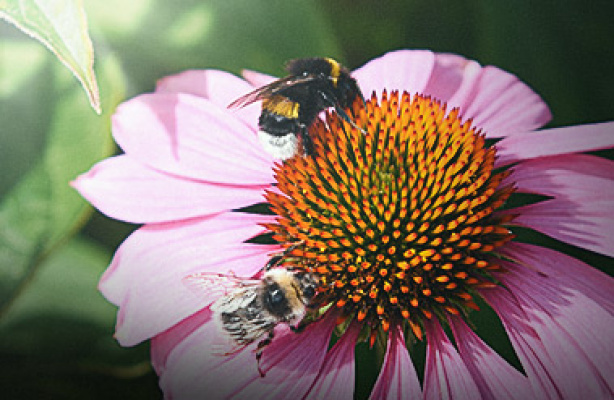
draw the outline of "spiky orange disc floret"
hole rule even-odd
[[[393,93],[389,96],[384,91],[380,105],[374,95],[365,105],[358,101],[350,111],[355,127],[332,114],[327,116],[327,126],[318,120],[311,129],[315,150],[313,156],[297,156],[276,167],[277,191],[267,192],[267,198],[277,216],[277,223],[267,225],[278,241],[287,246],[294,246],[291,254],[305,268],[318,275],[322,284],[319,300],[323,305],[332,304],[372,328],[387,328],[391,322],[406,320],[415,336],[422,337],[421,321],[434,315],[457,314],[476,307],[472,294],[475,288],[496,284],[488,272],[500,268],[491,262],[493,250],[514,237],[503,225],[510,220],[493,214],[513,192],[513,187],[500,187],[506,172],[494,173],[495,148],[486,146],[484,136],[467,121],[462,121],[457,109],[446,113],[446,106],[425,96]]]

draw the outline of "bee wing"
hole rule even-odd
[[[183,283],[195,293],[207,301],[204,305],[206,307],[217,301],[227,297],[232,293],[233,294],[244,288],[250,287],[261,282],[257,280],[250,280],[240,279],[233,275],[222,274],[210,272],[203,272],[190,275],[183,278]]]
[[[204,307],[209,306],[214,315],[214,320],[222,334],[214,337],[211,349],[212,353],[219,356],[229,356],[238,352],[269,331],[271,322],[260,318],[249,319],[244,310],[255,302],[258,295],[258,289],[262,280],[248,279],[241,279],[233,275],[229,275],[209,272],[203,272],[187,276],[182,280],[192,291],[198,294],[205,300]],[[222,314],[233,314],[236,320],[224,321]]]
[[[266,85],[256,89],[249,93],[235,100],[227,106],[230,108],[241,108],[258,101],[262,100],[278,93],[289,87],[302,84],[313,81],[316,77],[314,75],[300,76],[291,76],[279,79]]]
[[[211,306],[219,332],[223,333],[223,335],[216,336],[212,345],[212,350],[213,354],[228,356],[236,353],[251,344],[264,338],[276,325],[278,321],[275,317],[263,312],[257,312],[253,309],[248,311],[249,306],[253,307],[253,303],[258,295],[257,290],[253,287],[251,288],[247,287],[239,289],[228,296],[220,298]]]
[[[236,288],[228,294],[217,299],[210,307],[215,316],[214,320],[223,335],[216,336],[212,345],[212,353],[221,356],[233,355],[263,336],[274,326],[274,321],[266,314],[257,311],[258,297],[258,291],[261,281],[257,280],[241,281],[242,286]]]
[[[243,286],[236,287],[229,293],[218,298],[211,306],[211,310],[217,313],[232,313],[239,309],[245,308],[251,303],[253,302],[257,295],[256,287],[260,284],[260,281],[248,281],[247,283],[242,282]]]

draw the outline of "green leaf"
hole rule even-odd
[[[110,154],[115,150],[110,134],[110,111],[101,117],[93,115],[84,103],[79,101],[80,92],[70,84],[70,89],[60,88],[53,97],[58,99],[53,110],[53,116],[47,128],[47,146],[41,158],[24,178],[0,201],[0,312],[5,310],[22,289],[41,262],[56,245],[73,233],[91,210],[86,203],[69,184],[76,176],[90,168],[93,163]],[[113,110],[123,97],[124,88],[122,75],[115,60],[110,56],[102,67],[102,80],[107,96],[102,99],[108,110]]]
[[[0,16],[10,22],[27,34],[44,44],[75,76],[81,83],[87,94],[91,105],[97,113],[101,114],[101,106],[98,87],[95,74],[93,69],[94,57],[93,47],[88,32],[86,14],[81,0],[0,0]]]
[[[0,167],[3,171],[0,175],[0,199],[32,168],[33,160],[40,159],[44,151],[46,131],[54,109],[54,104],[50,102],[48,94],[52,91],[55,83],[53,76],[53,67],[58,66],[53,57],[43,47],[31,40],[14,41],[7,38],[11,30],[15,34],[19,34],[16,30],[0,22],[0,125],[2,129],[0,136]],[[68,79],[72,77],[62,68]]]

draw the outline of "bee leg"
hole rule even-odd
[[[354,121],[352,121],[348,115],[344,110],[337,106],[335,106],[335,110],[340,117],[347,122],[352,126],[360,131],[364,134],[366,134],[366,132],[361,128],[356,125]]]
[[[300,134],[304,151],[305,155],[307,156],[311,155],[312,157],[314,154],[313,142],[309,134],[307,126],[301,125],[300,132]]]
[[[290,246],[281,252],[276,254],[271,257],[264,267],[265,271],[269,271],[272,268],[279,266],[284,260],[288,254],[300,245],[303,244],[303,240],[299,242]]]
[[[298,334],[299,333],[303,332],[307,325],[308,324],[302,322],[302,321],[297,325],[296,326],[290,325],[290,327],[291,331]]]
[[[272,343],[272,341],[274,337],[274,331],[272,330],[268,333],[267,337],[258,343],[256,354],[257,367],[261,377],[263,377],[267,374],[261,369],[260,361],[265,347]]]
[[[321,92],[320,95],[322,100],[325,105],[329,107],[333,107],[337,113],[337,115],[347,122],[352,126],[360,131],[364,134],[367,134],[363,129],[357,126],[353,120],[352,120],[335,99],[325,92]],[[364,104],[364,98],[361,92],[360,96]]]
[[[347,122],[352,126],[360,131],[364,134],[367,134],[363,129],[357,126],[355,122],[354,122],[340,105],[332,98],[324,92],[322,91],[321,96],[325,104],[336,109],[337,115]],[[365,105],[364,98],[360,92],[360,97]]]

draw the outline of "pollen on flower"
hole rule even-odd
[[[267,199],[277,216],[277,222],[265,225],[282,245],[292,248],[293,262],[319,276],[322,284],[315,300],[321,308],[333,303],[345,317],[354,317],[373,330],[388,330],[390,324],[405,321],[415,336],[420,339],[423,331],[423,320],[436,316],[459,315],[477,307],[472,294],[476,289],[498,284],[488,272],[501,268],[493,263],[492,251],[512,239],[513,235],[503,225],[511,219],[494,214],[514,191],[514,187],[499,187],[507,173],[494,171],[496,148],[486,146],[484,135],[471,125],[471,121],[463,121],[456,109],[447,112],[445,105],[426,96],[383,92],[379,105],[375,95],[365,104],[358,100],[349,112],[355,126],[331,113],[327,115],[326,124],[318,120],[311,128],[314,150],[312,157],[296,156],[276,166],[277,190],[268,192]]]

